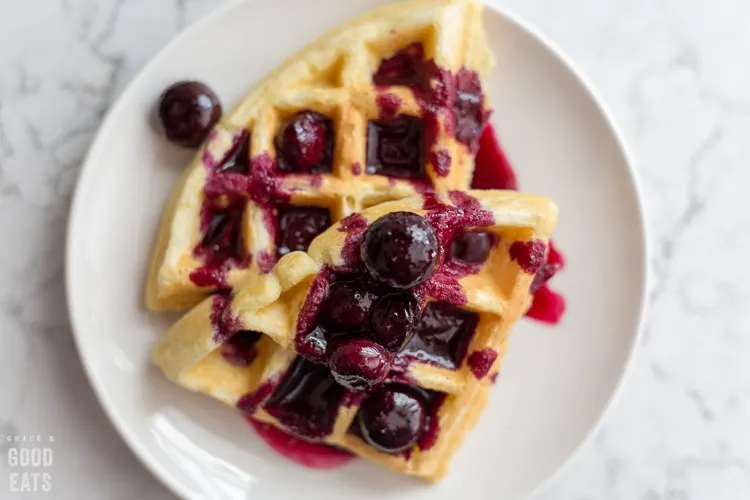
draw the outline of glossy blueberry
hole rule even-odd
[[[194,148],[198,147],[205,139],[222,114],[222,108],[217,96],[210,88],[201,82],[193,81],[183,81],[174,84],[165,90],[160,99],[158,107],[158,115],[161,128],[168,140],[183,147]]]
[[[438,257],[438,240],[434,229],[428,221],[419,215],[407,212],[393,212],[375,221],[366,231],[362,245],[362,256],[364,264],[373,278],[395,288],[410,288],[429,279],[435,268]]]
[[[483,232],[463,232],[456,235],[453,240],[451,247],[451,256],[456,259],[471,263],[481,263],[487,260],[492,246],[492,238],[490,234]]]
[[[328,317],[331,326],[338,329],[347,330],[357,330],[362,328],[366,321],[369,311],[374,299],[373,295],[361,289],[354,282],[340,282],[332,285],[328,294],[327,303]]]
[[[286,121],[277,140],[277,145],[283,158],[281,169],[295,171],[309,171],[324,162],[327,156],[330,156],[329,147],[332,143],[331,128],[328,119],[319,113],[312,111],[303,111],[296,114]]]
[[[339,384],[352,390],[363,390],[374,386],[384,381],[390,366],[389,356],[383,347],[369,340],[361,338],[348,338],[335,344],[328,356],[328,363],[332,376]]]
[[[412,293],[408,292],[384,295],[373,307],[370,314],[370,328],[375,341],[391,352],[398,352],[406,345],[413,335],[421,317],[419,303]]]
[[[400,453],[414,446],[424,431],[427,417],[426,398],[418,389],[404,386],[384,386],[369,396],[362,405],[358,414],[358,421],[361,433],[367,442],[379,450],[388,453]]]

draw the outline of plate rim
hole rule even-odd
[[[186,27],[153,55],[147,63],[136,72],[107,111],[85,156],[73,189],[65,240],[65,280],[66,302],[73,339],[87,378],[99,403],[108,419],[121,438],[150,473],[173,493],[182,498],[193,499],[193,494],[155,458],[125,419],[114,408],[101,379],[97,377],[79,332],[81,323],[77,313],[80,309],[73,293],[75,235],[81,222],[81,198],[94,170],[91,159],[103,146],[105,137],[116,123],[115,119],[126,105],[126,97],[143,76],[153,71],[162,55],[181,43],[188,35],[243,4],[260,0],[236,0],[225,3]],[[504,5],[500,5],[500,0],[481,0],[488,7],[541,44],[566,69],[589,96],[603,118],[626,165],[637,207],[637,223],[642,240],[641,253],[643,260],[640,279],[642,286],[640,293],[637,325],[624,363],[614,388],[589,429],[577,444],[550,474],[529,491],[527,497],[532,498],[545,490],[570,467],[583,448],[599,430],[622,393],[628,379],[632,374],[637,351],[642,343],[650,303],[649,296],[653,280],[651,241],[642,178],[636,168],[632,150],[610,107],[586,76],[580,71],[571,58],[561,47],[538,28]]]
[[[578,67],[566,51],[532,23],[526,21],[512,9],[499,5],[500,0],[481,0],[529,35],[539,41],[571,74],[591,98],[601,114],[626,164],[638,210],[638,224],[642,240],[641,250],[643,261],[640,278],[642,283],[636,330],[631,342],[624,365],[611,394],[588,431],[551,474],[529,491],[526,497],[530,499],[542,493],[569,469],[584,447],[602,427],[606,419],[621,396],[627,382],[632,376],[637,352],[643,341],[650,305],[650,293],[652,289],[653,271],[652,267],[651,232],[648,222],[648,208],[645,199],[642,176],[635,167],[635,156],[623,130],[616,119],[611,107],[589,79]]]

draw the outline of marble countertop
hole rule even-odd
[[[611,105],[633,148],[649,205],[655,276],[649,321],[633,372],[602,428],[537,500],[730,500],[750,498],[750,329],[747,325],[750,294],[750,266],[746,266],[750,237],[740,231],[750,217],[741,207],[750,179],[750,66],[745,62],[750,46],[750,3],[742,0],[577,0],[504,0],[504,4],[543,30],[570,55]],[[48,498],[165,500],[174,498],[135,458],[106,419],[83,373],[66,316],[62,249],[70,199],[81,161],[104,113],[141,66],[186,25],[223,3],[219,0],[0,0],[0,197],[0,376],[0,477],[5,481],[7,437],[18,435],[63,436],[77,448],[55,463],[55,490]],[[11,498],[37,498],[19,493]]]

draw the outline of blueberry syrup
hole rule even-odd
[[[461,309],[448,303],[440,302],[429,302],[425,308],[415,334],[410,341],[399,354],[394,362],[398,367],[407,366],[411,361],[416,360],[449,369],[457,369],[463,361],[468,347],[479,320],[479,316],[475,313]]]
[[[360,215],[352,215],[342,220],[339,229],[346,233],[343,251],[343,264],[339,269],[324,268],[313,280],[297,319],[295,343],[296,350],[302,357],[317,363],[325,363],[330,353],[329,342],[337,333],[335,325],[331,325],[321,313],[330,310],[326,304],[331,286],[344,281],[355,283],[368,297],[368,304],[396,291],[387,287],[408,288],[408,295],[413,295],[422,307],[428,297],[436,299],[439,308],[466,304],[466,298],[459,280],[464,276],[477,272],[483,262],[468,262],[452,256],[451,251],[454,236],[467,226],[478,227],[491,225],[494,220],[491,212],[484,210],[476,199],[464,193],[453,192],[449,194],[455,206],[444,204],[436,195],[425,194],[424,208],[429,211],[422,217],[408,213],[394,213],[379,220],[384,224],[372,225],[368,230],[367,221]],[[396,350],[405,344],[412,357],[402,357],[398,363],[400,369],[411,359],[421,359],[451,368],[457,368],[463,360],[466,344],[460,349],[455,342],[470,338],[477,323],[463,318],[469,312],[459,311],[454,314],[461,316],[461,325],[456,326],[445,341],[426,341],[415,334],[412,326],[396,322],[385,330],[371,329],[365,325],[349,331],[363,331],[366,338],[379,339]],[[372,239],[378,243],[368,254],[363,236],[381,230],[390,235],[403,235],[393,241],[402,241],[410,235],[416,235],[412,246],[386,248],[384,238]],[[420,315],[403,305],[405,299],[399,299],[402,305],[382,305],[394,317],[412,318],[416,325]],[[379,263],[378,255],[393,254],[389,265]],[[414,261],[399,260],[399,255],[410,255]],[[402,270],[399,278],[389,275],[397,268]],[[362,262],[362,255],[369,254],[367,267]],[[434,346],[437,351],[433,359],[428,359]],[[491,245],[496,239],[490,238]]]
[[[466,145],[473,154],[477,152],[479,146],[478,142],[481,132],[489,120],[490,112],[484,106],[485,99],[478,74],[461,67],[456,76],[456,96],[454,108],[455,135],[458,141]]]
[[[511,244],[509,251],[511,259],[516,261],[525,273],[536,275],[545,263],[547,246],[542,240],[533,240],[524,242],[520,241],[516,241]]]
[[[249,138],[243,135],[240,139],[230,151],[222,162],[216,166],[214,173],[217,174],[227,173],[231,172],[246,175],[249,173],[250,151],[249,152],[250,143]]]
[[[485,348],[478,351],[472,352],[467,361],[468,366],[476,378],[480,380],[488,374],[493,364],[497,358],[498,354],[497,352],[490,348]]]
[[[426,422],[425,429],[418,443],[417,443],[420,450],[425,451],[429,450],[436,444],[440,431],[440,424],[438,414],[440,408],[444,402],[446,397],[445,393],[431,392],[427,392],[430,398],[429,409]]]
[[[514,170],[502,149],[496,137],[492,124],[486,126],[479,140],[479,148],[476,155],[475,162],[475,167],[471,187],[473,189],[491,189],[518,190],[518,186]]]
[[[339,408],[345,396],[345,389],[336,383],[325,365],[316,364],[301,358],[297,358],[272,396],[266,401],[264,408],[268,413],[280,421],[284,426],[297,435],[310,440],[321,439],[331,434]]]
[[[237,401],[237,408],[249,416],[259,409],[273,393],[279,384],[281,378],[277,376],[263,383],[253,392],[244,395]]]
[[[454,237],[464,237],[463,228],[489,226],[494,222],[491,212],[484,210],[476,199],[464,193],[451,192],[451,205],[432,194],[424,194],[424,217],[408,212],[392,212],[369,226],[361,214],[343,219],[339,228],[345,234],[343,262],[339,270],[325,267],[313,279],[297,319],[296,350],[300,355],[275,391],[266,401],[264,408],[294,434],[309,440],[323,439],[332,432],[338,410],[342,405],[363,403],[358,417],[359,435],[382,452],[410,457],[415,446],[426,448],[433,446],[439,435],[438,404],[428,404],[406,377],[408,365],[416,360],[455,370],[462,365],[479,320],[478,314],[456,307],[467,302],[458,280],[467,273],[477,272],[495,240],[482,232],[471,236],[483,242],[478,253],[452,252]],[[478,376],[484,376],[494,360],[483,352],[474,356],[469,366]],[[400,389],[390,389],[383,382],[406,384]],[[438,298],[421,311],[428,297]],[[257,396],[249,402],[256,404]]]
[[[421,43],[414,43],[398,51],[390,58],[383,60],[373,75],[373,82],[385,90],[390,86],[406,86],[411,90],[421,109],[423,132],[419,147],[428,153],[423,156],[429,160],[438,176],[447,176],[450,170],[450,157],[434,151],[438,140],[440,129],[444,128],[447,134],[454,137],[472,152],[477,152],[479,137],[489,118],[490,112],[485,106],[485,99],[478,73],[465,68],[459,69],[455,74],[444,68],[439,67],[432,59],[425,59],[424,49]],[[380,108],[381,117],[394,117],[397,109],[392,99],[382,99],[382,93],[377,102]],[[387,175],[393,175],[391,171],[383,171]]]
[[[226,341],[242,328],[239,318],[234,315],[230,308],[232,297],[228,294],[219,293],[212,296],[210,319],[213,331],[213,339],[215,343],[222,344]]]
[[[472,189],[501,189],[518,190],[518,185],[516,176],[507,158],[501,148],[492,125],[487,125],[480,138],[476,158],[474,176],[472,182]],[[530,289],[534,295],[532,304],[526,315],[531,318],[549,324],[557,324],[562,318],[566,308],[564,297],[551,289],[547,283],[556,273],[563,269],[565,262],[564,257],[550,240],[548,254],[546,260],[537,270]]]
[[[383,60],[373,76],[374,85],[383,86],[403,85],[410,86],[419,86],[423,84],[424,76],[424,51],[422,43],[414,43],[400,50],[390,58]]]
[[[256,421],[248,416],[247,420],[261,438],[275,451],[286,458],[298,464],[309,468],[325,470],[340,467],[353,460],[356,456],[343,450],[330,446],[318,443],[313,443],[299,438],[285,432],[269,424]]]
[[[225,155],[218,160],[212,157],[207,148],[203,154],[203,163],[207,176],[204,187],[204,194],[206,198],[204,208],[222,204],[221,198],[229,197],[239,205],[245,198],[244,193],[249,189],[248,176],[251,161],[249,156],[250,146],[250,139],[248,131],[244,130],[234,138],[232,145]]]
[[[332,272],[325,267],[313,280],[304,302],[298,315],[295,341],[297,353],[310,360],[324,364],[327,347],[327,337],[322,329],[315,329],[314,327],[319,315],[321,306],[327,295],[332,279]]]
[[[376,99],[376,103],[379,109],[379,120],[387,120],[395,118],[398,114],[402,101],[400,97],[391,93],[380,93]]]
[[[532,305],[527,312],[526,315],[531,318],[547,324],[557,324],[561,319],[564,314],[566,305],[564,297],[558,293],[553,291],[549,286],[545,284],[537,290],[533,297]]]
[[[430,160],[434,167],[435,171],[438,176],[443,177],[447,176],[450,172],[451,164],[452,161],[450,153],[446,149],[442,148],[437,151],[430,152]]]
[[[336,269],[339,272],[345,273],[354,271],[360,267],[361,258],[359,251],[364,233],[367,228],[367,222],[365,218],[359,214],[355,213],[346,217],[339,222],[339,230],[346,233],[344,244],[341,253],[344,265]]]
[[[219,290],[229,290],[228,275],[231,268],[246,268],[250,261],[250,256],[244,246],[243,215],[245,200],[242,193],[248,189],[247,172],[249,161],[249,135],[245,132],[237,137],[229,151],[220,162],[215,162],[206,151],[203,158],[207,173],[207,178],[204,190],[205,199],[201,208],[200,221],[201,240],[194,249],[193,255],[204,263],[190,274],[190,278],[193,283],[202,287],[213,287]]]
[[[245,131],[234,139],[232,146],[223,158],[217,161],[212,158],[207,150],[202,154],[207,176],[204,191],[205,198],[201,208],[200,231],[203,236],[193,252],[195,257],[202,261],[202,265],[191,273],[190,278],[193,283],[202,287],[213,287],[219,290],[229,290],[228,273],[232,268],[246,268],[250,262],[250,253],[244,248],[243,225],[243,213],[246,202],[243,194],[249,187],[247,174],[249,169],[249,134]]]
[[[464,227],[480,227],[493,225],[494,221],[492,213],[481,208],[478,200],[463,192],[454,191],[448,194],[456,206],[443,204],[437,196],[429,193],[424,194],[424,201],[423,208],[429,211],[424,216],[436,230],[439,245],[441,249],[436,270],[430,279],[414,288],[414,293],[422,300],[431,297],[443,302],[456,305],[463,305],[467,302],[459,281],[463,277],[478,271],[481,263],[474,265],[450,258],[450,250],[454,235]]]
[[[278,208],[278,221],[276,238],[277,242],[277,252],[279,257],[294,251],[305,251],[315,237],[321,233],[331,225],[331,217],[328,209],[320,207],[312,207],[286,206]]]

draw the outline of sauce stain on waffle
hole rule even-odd
[[[561,318],[565,303],[546,283],[565,263],[548,238],[556,223],[557,207],[548,199],[516,192],[516,179],[488,123],[491,110],[482,84],[493,63],[482,29],[482,5],[474,0],[416,0],[379,9],[317,40],[272,73],[223,118],[217,96],[201,82],[179,82],[165,91],[158,107],[163,134],[177,145],[200,149],[174,192],[162,222],[146,288],[146,305],[153,310],[193,307],[166,333],[154,351],[153,360],[172,381],[240,409],[269,447],[303,466],[326,469],[343,465],[356,454],[397,471],[435,482],[443,477],[466,432],[477,422],[497,375],[512,325],[524,314],[552,324]]]

